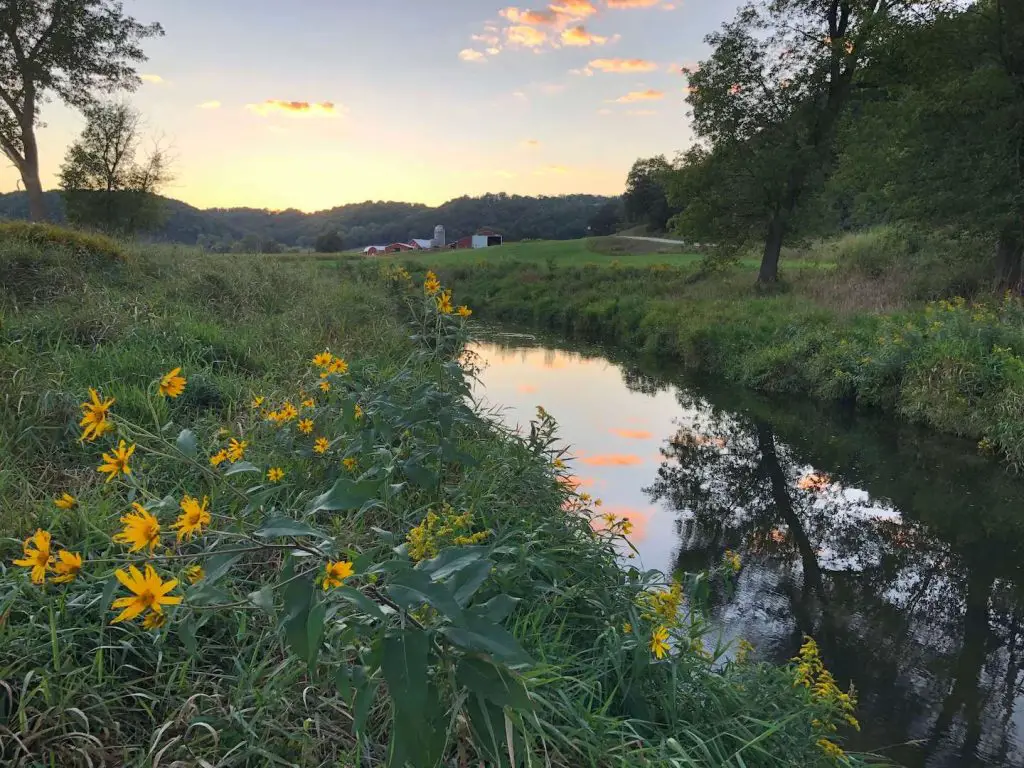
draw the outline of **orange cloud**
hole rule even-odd
[[[596,13],[598,8],[589,0],[557,0],[549,6],[550,10],[556,13],[573,18],[585,18]]]
[[[484,54],[479,51],[469,48],[460,51],[458,55],[459,59],[469,62],[476,62],[483,61],[485,58]]]
[[[642,464],[643,460],[638,456],[633,454],[600,454],[579,459],[581,463],[590,466],[629,466]]]
[[[632,103],[640,101],[659,100],[664,98],[665,94],[662,90],[648,89],[644,91],[633,91],[615,100],[617,103]]]
[[[541,11],[527,10],[522,10],[516,7],[507,7],[499,11],[499,15],[506,19],[514,24],[545,25],[558,23],[559,18],[559,13],[554,10]]]
[[[277,114],[300,117],[336,117],[338,113],[338,106],[332,102],[313,103],[302,101],[288,101],[271,99],[259,104],[249,104],[246,108],[251,111],[262,116]]]
[[[647,538],[648,526],[651,516],[651,510],[643,510],[631,507],[617,506],[605,507],[598,510],[599,514],[592,518],[591,525],[595,530],[602,530],[608,528],[608,523],[604,516],[613,515],[618,519],[625,519],[630,521],[632,525],[630,533],[626,535],[627,539],[634,544],[640,543]]]
[[[568,46],[580,47],[594,45],[603,45],[608,42],[608,38],[587,32],[584,26],[581,25],[564,30],[561,34],[561,39],[562,43]]]
[[[618,9],[643,8],[652,7],[659,4],[662,0],[607,0],[608,7]]]
[[[583,487],[592,487],[596,485],[596,479],[592,477],[580,477],[572,475],[562,477],[561,481],[566,485],[576,489]]]
[[[637,430],[615,428],[608,430],[613,434],[626,439],[639,439],[641,440],[650,439],[654,436],[651,432],[644,430]]]
[[[523,394],[532,394],[537,392],[537,387],[533,385],[527,384],[519,384],[517,387],[517,392]]]
[[[637,73],[654,71],[659,67],[656,63],[651,61],[640,59],[603,58],[590,61],[588,66],[593,69],[608,73]]]
[[[509,44],[530,48],[534,48],[541,47],[547,42],[548,38],[546,33],[531,26],[519,25],[514,25],[505,30],[506,38]]]

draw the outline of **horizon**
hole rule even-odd
[[[525,8],[473,0],[449,0],[435,6],[404,0],[371,6],[311,0],[282,18],[271,0],[227,0],[200,13],[156,0],[128,0],[125,10],[143,22],[160,21],[167,36],[145,43],[149,61],[140,66],[141,88],[123,97],[141,111],[147,126],[143,148],[162,135],[171,147],[175,179],[160,193],[198,208],[245,208],[310,213],[371,201],[407,202],[435,207],[457,197],[501,193],[534,197],[572,194],[621,195],[631,165],[638,157],[671,156],[693,144],[681,67],[706,55],[703,37],[732,15],[739,2],[706,0],[551,0]],[[78,136],[85,121],[76,110],[52,102],[42,105],[39,135],[43,187],[52,189],[67,146]],[[0,190],[19,191],[18,172],[8,164],[0,174]]]

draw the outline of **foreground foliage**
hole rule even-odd
[[[0,603],[0,752],[6,764],[427,765],[823,765],[846,760],[833,729],[850,722],[851,701],[827,682],[810,645],[790,670],[754,664],[745,649],[728,660],[702,615],[711,583],[726,583],[742,564],[732,556],[715,573],[666,577],[622,568],[630,526],[572,487],[553,418],[541,410],[528,436],[512,435],[475,412],[468,397],[471,361],[459,362],[469,315],[431,275],[421,288],[400,267],[366,279],[248,260],[206,263],[141,254],[115,269],[84,271],[47,294],[4,295],[2,387],[22,405],[5,414],[2,427],[4,508]],[[90,343],[66,333],[92,316],[113,317],[113,326]],[[76,263],[71,252],[53,253],[50,261]]]

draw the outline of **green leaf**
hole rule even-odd
[[[414,485],[423,488],[432,488],[437,486],[439,481],[439,475],[434,471],[428,468],[418,461],[414,459],[409,459],[401,464],[404,473]]]
[[[429,721],[424,715],[428,712],[427,701],[429,639],[423,630],[409,628],[390,633],[383,639],[382,671],[392,702],[393,721],[390,764],[403,768],[410,759],[422,754],[426,739]]]
[[[499,594],[486,602],[482,606],[474,607],[474,611],[479,615],[487,620],[495,623],[499,623],[505,620],[511,613],[520,599],[512,597],[506,594]]]
[[[283,591],[284,613],[281,623],[288,645],[296,656],[304,660],[310,659],[309,637],[307,626],[314,597],[314,582],[308,574],[303,577],[291,580],[285,586]],[[285,581],[291,578],[289,574],[293,567],[290,562],[282,577]]]
[[[435,583],[424,573],[410,569],[395,574],[387,590],[394,600],[408,610],[414,609],[424,603],[428,603],[452,621],[460,621],[462,617],[462,609],[455,600],[448,586],[442,583]]]
[[[248,598],[252,604],[265,612],[272,617],[276,615],[273,591],[272,586],[268,585],[259,590],[249,593]]]
[[[357,688],[353,706],[353,716],[354,730],[357,735],[362,736],[368,714],[371,706],[376,696],[377,690],[380,684],[380,678],[370,678]]]
[[[183,646],[189,654],[196,654],[198,650],[198,642],[196,636],[196,623],[194,617],[190,615],[176,624],[176,633]]]
[[[531,659],[512,634],[502,627],[472,613],[466,613],[463,622],[457,626],[445,626],[439,631],[452,643],[467,650],[490,654],[496,659],[506,664],[518,666],[532,663]]]
[[[506,706],[521,710],[529,710],[533,708],[533,704],[521,679],[509,670],[477,658],[465,657],[459,662],[456,672],[456,679],[473,693],[477,694],[499,706]]]
[[[204,569],[205,573],[202,583],[207,584],[213,584],[227,574],[231,567],[241,559],[243,553],[228,554],[216,555],[208,560]]]
[[[343,477],[337,480],[334,486],[328,491],[315,499],[310,506],[310,512],[347,510],[358,509],[366,502],[375,497],[380,487],[379,483],[370,481],[358,482]]]
[[[488,757],[488,764],[498,766],[504,766],[508,764],[504,724],[504,713],[502,709],[479,695],[475,695],[468,698],[465,705],[469,720],[474,736],[474,747]]]
[[[481,585],[489,578],[493,565],[493,561],[486,559],[473,563],[457,573],[451,581],[455,599],[462,607],[467,606]]]
[[[191,458],[195,458],[198,452],[197,436],[191,430],[187,429],[183,429],[179,434],[176,440],[176,446],[181,453]]]
[[[310,675],[314,674],[315,663],[320,650],[320,646],[325,632],[325,621],[327,609],[327,604],[322,601],[318,601],[309,609],[306,628],[307,636],[307,663]]]
[[[440,581],[472,564],[484,556],[487,551],[486,547],[447,547],[439,552],[437,556],[428,560],[424,560],[417,564],[416,569],[428,574],[433,581]]]
[[[375,619],[382,620],[387,617],[378,604],[357,589],[349,587],[341,587],[333,590],[333,593],[342,599],[352,604],[361,611]]]
[[[276,517],[265,522],[261,528],[254,532],[255,536],[262,538],[275,538],[289,536],[304,536],[323,539],[329,538],[326,533],[305,523],[290,518]]]
[[[262,474],[262,470],[250,462],[246,461],[238,461],[233,464],[225,471],[224,475],[229,476],[246,473]]]

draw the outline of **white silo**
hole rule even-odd
[[[434,230],[433,247],[438,248],[446,248],[446,239],[445,230],[443,225],[437,225]]]

